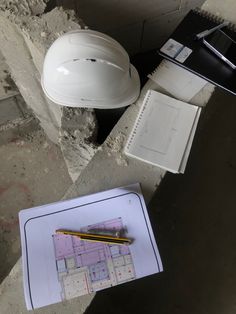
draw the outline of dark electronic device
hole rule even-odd
[[[209,35],[203,38],[203,44],[219,57],[219,58],[225,62],[231,67],[236,70],[236,41],[235,41],[221,30],[217,30],[215,31]]]

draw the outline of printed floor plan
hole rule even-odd
[[[58,273],[58,279],[61,285],[61,296],[62,300],[69,299],[123,283],[135,279],[135,271],[131,254],[128,245],[117,245],[94,242],[84,241],[78,237],[69,235],[55,234],[53,237],[55,252],[56,265]],[[82,232],[89,232],[91,229],[115,231],[123,230],[122,218],[117,218],[112,220],[107,221],[94,225],[90,225],[79,230]]]

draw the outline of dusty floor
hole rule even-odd
[[[0,154],[1,158],[0,175],[0,266],[0,281],[6,276],[20,256],[20,245],[18,221],[18,210],[59,200],[64,194],[67,189],[72,183],[67,171],[60,149],[46,138],[43,132],[39,128],[35,128],[30,132],[18,132],[15,137],[9,136],[5,133],[0,133]]]
[[[236,104],[235,97],[218,90],[202,114],[185,175],[167,174],[149,207],[150,216],[162,258],[164,269],[164,273],[155,275],[99,292],[87,310],[85,314],[97,314],[101,313],[112,314],[138,313],[159,314],[231,314],[236,313],[236,265],[236,230],[235,226],[236,218]]]

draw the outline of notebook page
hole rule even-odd
[[[179,171],[180,165],[190,136],[197,112],[198,107],[183,102],[154,91],[149,91],[145,99],[134,127],[128,142],[125,148],[125,153],[130,156],[140,159],[147,162],[161,167],[175,173]]]

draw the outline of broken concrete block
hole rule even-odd
[[[53,113],[50,109],[46,101],[37,76],[37,70],[32,60],[32,56],[27,48],[23,37],[20,30],[16,24],[8,18],[6,12],[0,12],[0,32],[1,50],[10,69],[12,77],[25,101],[32,110],[40,122],[48,123],[51,126],[47,133],[50,139],[54,142],[58,142],[59,126],[56,120]]]
[[[1,5],[0,16],[0,33],[1,49],[4,56],[9,67],[13,78],[20,92],[28,105],[33,111],[35,115],[39,120],[42,127],[48,136],[52,141],[61,145],[71,176],[75,180],[83,167],[87,164],[88,160],[95,152],[93,143],[87,139],[87,134],[83,135],[73,124],[78,118],[78,116],[81,112],[80,126],[83,125],[84,130],[90,130],[90,134],[89,138],[94,139],[96,132],[96,119],[91,110],[76,111],[76,116],[70,115],[70,119],[63,118],[63,114],[66,114],[70,108],[64,108],[47,99],[42,90],[40,81],[44,58],[47,50],[54,40],[64,33],[71,30],[80,29],[83,25],[82,21],[75,17],[74,11],[66,11],[61,8],[56,8],[49,13],[43,14],[43,8],[45,9],[47,1],[37,0],[29,0],[22,3],[6,1]],[[75,167],[74,159],[78,161],[78,157],[80,161]],[[69,134],[65,142],[64,138],[65,133]],[[43,15],[35,16],[36,12]],[[73,136],[70,135],[73,128]],[[33,4],[37,10],[32,8]]]

